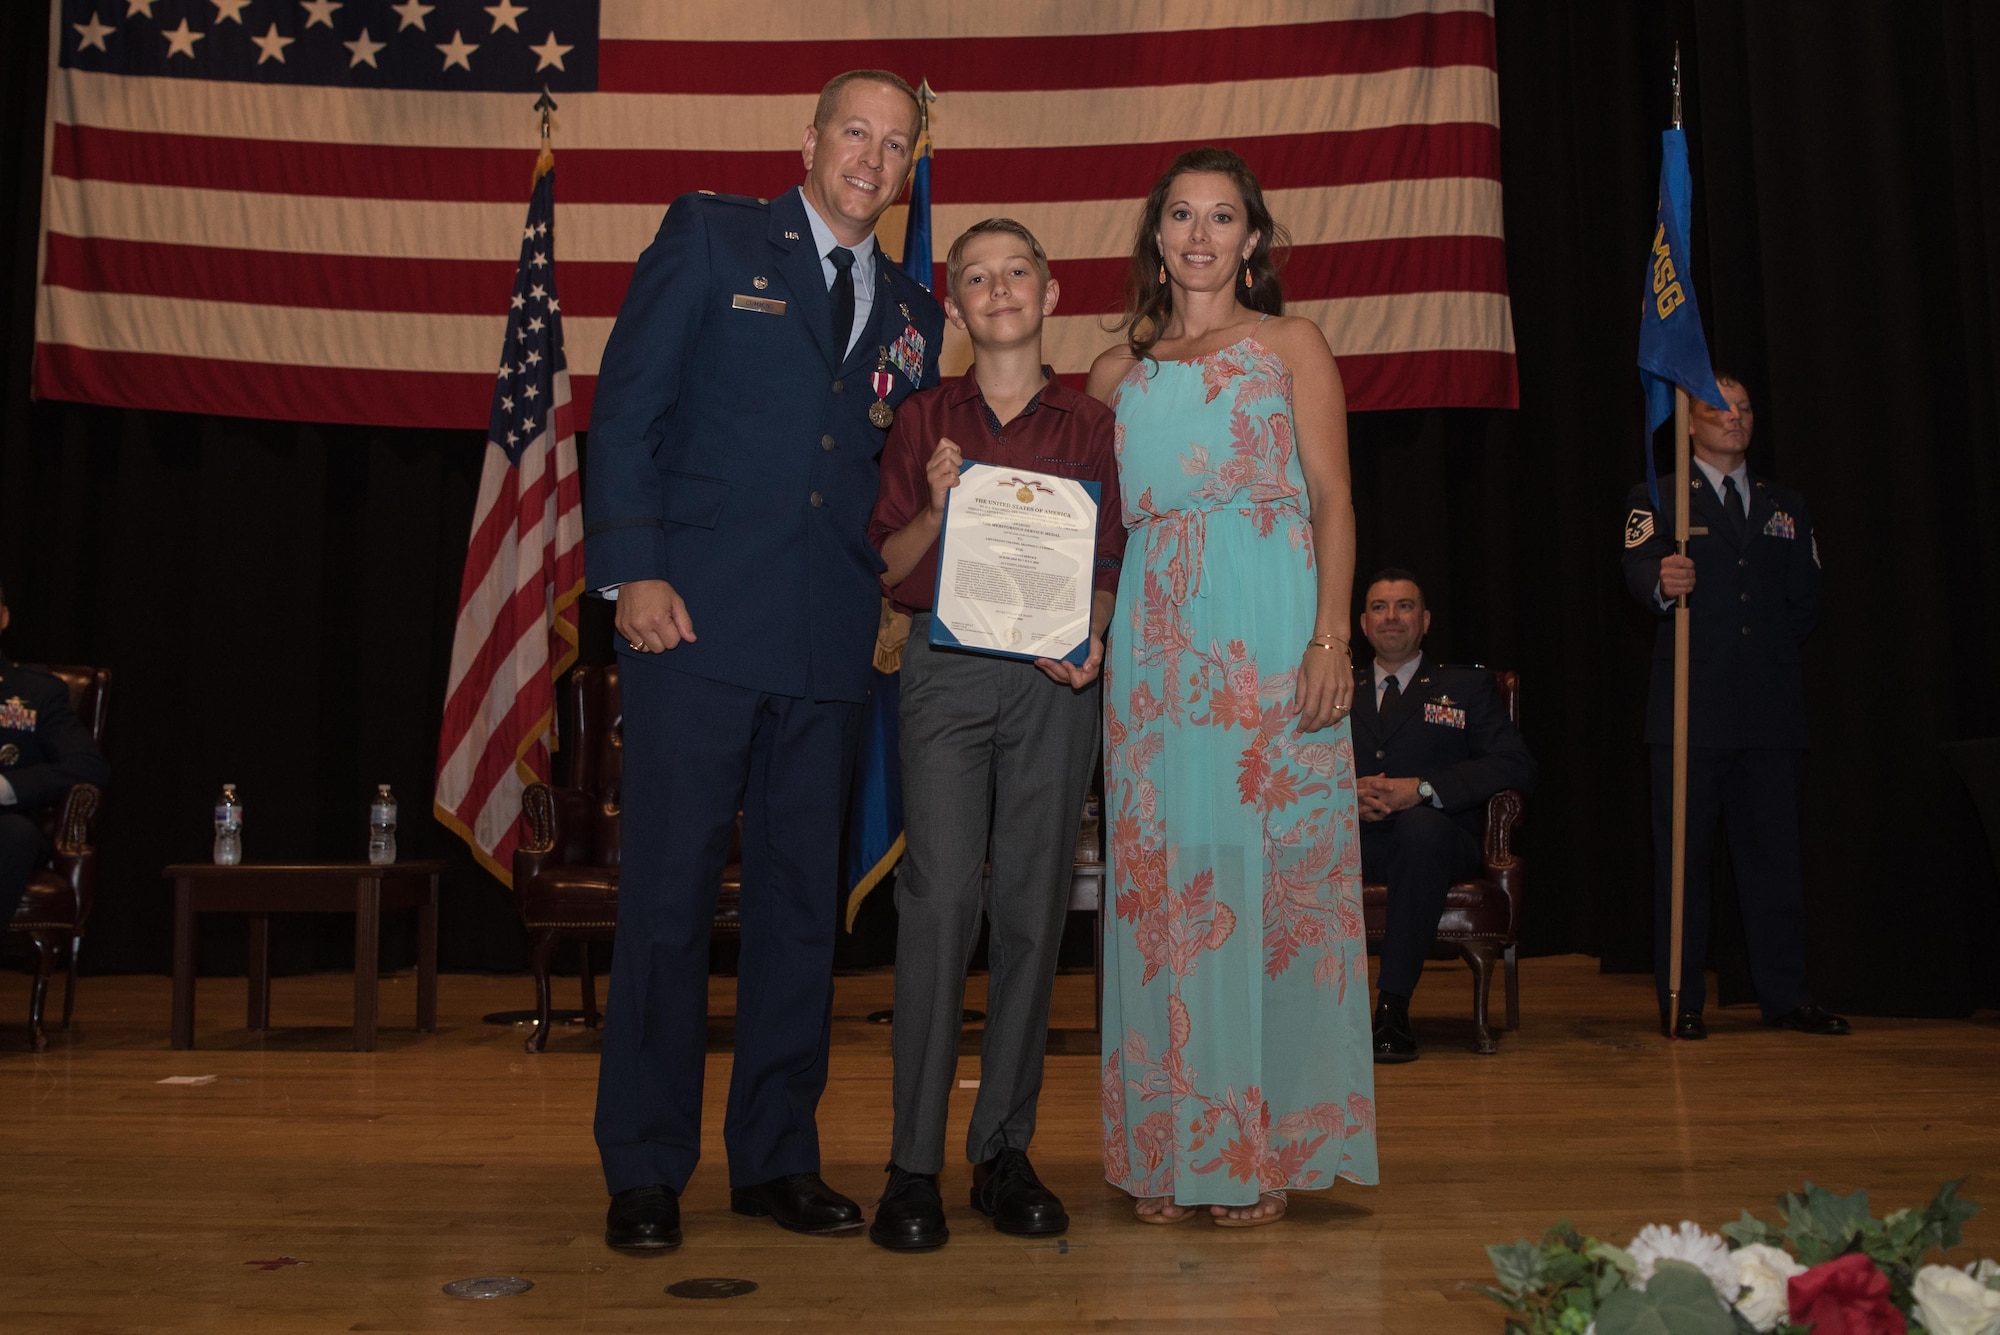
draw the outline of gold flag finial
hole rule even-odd
[[[559,108],[546,85],[533,109],[540,114],[540,147],[535,166],[533,180],[538,181],[553,168],[552,132],[555,126],[552,114]]]

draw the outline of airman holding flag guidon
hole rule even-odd
[[[1685,244],[1691,211],[1691,182],[1680,118],[1678,53],[1675,58],[1675,127],[1664,134],[1658,215],[1647,267],[1638,358],[1647,404],[1647,477],[1629,496],[1623,536],[1623,568],[1632,596],[1663,618],[1656,639],[1645,739],[1651,749],[1655,862],[1655,961],[1663,1032],[1676,1039],[1704,1039],[1705,960],[1709,921],[1708,861],[1716,824],[1726,822],[1756,992],[1765,1022],[1813,1034],[1845,1034],[1848,1023],[1813,1003],[1806,985],[1798,803],[1807,732],[1799,647],[1819,616],[1822,576],[1809,512],[1801,494],[1747,471],[1753,418],[1750,396],[1738,376],[1711,370]],[[1672,412],[1678,461],[1673,492],[1663,500],[1652,463],[1651,434]]]

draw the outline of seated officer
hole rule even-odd
[[[109,771],[88,730],[71,709],[67,685],[49,674],[16,666],[0,650],[0,929],[12,918],[26,892],[28,876],[48,850],[40,822],[44,809],[60,801],[71,785],[81,782],[106,783]],[[9,625],[10,613],[0,588],[0,632]]]
[[[1537,768],[1521,733],[1506,713],[1491,673],[1484,668],[1428,665],[1420,649],[1431,620],[1415,575],[1391,567],[1374,576],[1364,596],[1360,627],[1375,653],[1371,668],[1358,668],[1352,724],[1364,881],[1388,886],[1387,915],[1373,1024],[1376,1063],[1412,1062],[1418,1056],[1408,1017],[1408,1005],[1436,932],[1451,881],[1473,873],[1480,863],[1484,803],[1497,791],[1532,789]]]

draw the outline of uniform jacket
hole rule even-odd
[[[667,579],[685,600],[696,636],[665,655],[624,658],[625,669],[658,658],[685,672],[773,694],[827,700],[861,700],[866,693],[879,617],[881,560],[865,536],[886,430],[870,423],[871,375],[888,351],[889,405],[937,382],[944,317],[932,297],[879,255],[870,324],[846,357],[832,346],[830,299],[801,197],[796,189],[766,204],[746,197],[688,194],[674,201],[655,240],[641,256],[602,360],[588,445],[585,493],[586,579],[591,589],[643,579]]]
[[[1430,781],[1445,812],[1478,838],[1483,830],[1483,805],[1494,793],[1507,789],[1531,792],[1537,776],[1537,766],[1518,727],[1507,715],[1491,672],[1483,667],[1436,666],[1420,660],[1415,676],[1386,717],[1378,714],[1372,667],[1357,667],[1351,727],[1357,776],[1417,777]]]
[[[4,777],[15,793],[17,811],[28,812],[56,803],[73,784],[86,782],[103,785],[109,779],[109,766],[99,752],[86,725],[72,712],[67,684],[50,674],[16,665],[0,655],[0,777]]]
[[[1750,511],[1747,542],[1739,546],[1733,537],[1721,501],[1700,471],[1694,469],[1689,552],[1696,565],[1696,587],[1689,599],[1691,631],[1689,740],[1691,746],[1726,749],[1804,749],[1809,745],[1799,647],[1818,619],[1822,598],[1821,570],[1809,512],[1800,492],[1749,474]],[[1674,505],[1670,487],[1663,490],[1662,512],[1655,514],[1643,484],[1629,495],[1623,565],[1629,592],[1658,617],[1645,734],[1647,744],[1672,744],[1673,628],[1671,610],[1662,612],[1654,596],[1662,558],[1673,553]]]

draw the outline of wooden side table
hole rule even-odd
[[[436,859],[375,866],[367,864],[179,864],[166,867],[163,874],[175,883],[174,976],[170,1046],[181,1050],[193,1047],[195,979],[195,915],[208,912],[237,912],[249,917],[248,1029],[267,1029],[270,1011],[269,918],[272,913],[352,913],[356,917],[354,1050],[371,1052],[376,1046],[380,917],[382,910],[416,909],[418,924],[417,1030],[430,1033],[435,1030],[438,885],[444,863]]]

